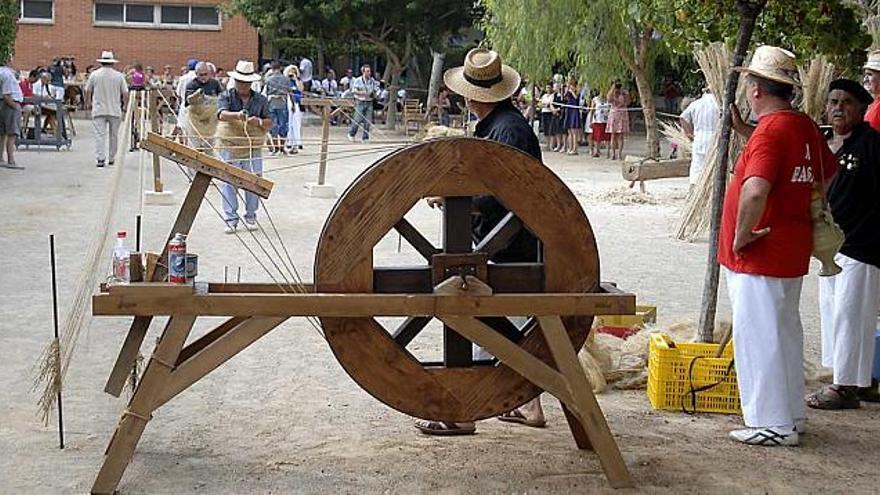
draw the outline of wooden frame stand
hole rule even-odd
[[[165,284],[167,251],[162,253],[147,282],[112,286],[93,297],[93,314],[134,318],[104,391],[119,396],[153,317],[169,318],[107,449],[91,493],[113,494],[154,411],[293,316],[319,316],[329,346],[350,376],[377,399],[414,416],[445,421],[473,421],[497,415],[546,391],[559,399],[578,448],[594,450],[612,487],[630,487],[634,484],[577,356],[594,315],[635,314],[635,296],[598,283],[598,260],[586,216],[564,206],[577,203],[570,192],[540,174],[549,174],[541,165],[500,146],[467,139],[417,145],[414,152],[419,161],[405,154],[378,162],[379,174],[366,173],[341,199],[324,229],[316,258],[315,284],[291,289],[275,284],[208,284],[207,293],[195,294],[192,284]],[[486,145],[497,161],[496,169],[502,177],[508,165],[526,181],[530,173],[549,184],[544,190],[556,201],[556,207],[539,197],[531,199],[547,204],[545,213],[514,212],[519,204],[511,197],[511,213],[472,251],[470,238],[471,204],[459,185],[466,184],[468,195],[493,193],[504,200],[505,190],[486,191],[458,178],[473,172],[451,169],[453,183],[446,180],[436,164],[458,163],[479,168]],[[445,194],[443,249],[433,247],[415,228],[388,208],[363,212],[361,195],[387,190],[376,180],[398,180],[404,175],[392,173],[397,165],[411,168],[411,180],[426,188],[436,179]],[[196,171],[170,235],[188,232],[211,180],[217,178],[267,198],[273,183],[151,133],[141,146]],[[373,244],[392,226],[430,262],[429,266],[381,271],[359,249],[372,253]],[[488,263],[510,235],[529,223],[545,242],[542,259],[532,263]],[[434,317],[444,324],[444,363],[421,363],[406,351],[406,345]],[[224,316],[225,321],[200,337],[187,343],[197,317]],[[391,333],[374,320],[379,316],[406,316],[408,321]],[[472,344],[480,345],[496,359],[485,363],[471,360]],[[576,233],[582,245],[555,249],[570,231]],[[528,316],[531,323],[519,328],[509,323],[509,316]],[[571,220],[568,225],[551,225],[541,219],[542,215]],[[399,191],[419,198],[434,190],[409,188]],[[400,193],[393,206],[404,212],[409,201]],[[358,346],[345,345],[352,329],[357,329]],[[528,189],[511,178],[499,182],[519,190]],[[354,207],[362,218],[353,224],[346,215]],[[405,380],[417,383],[417,389],[406,389]],[[353,256],[333,254],[341,248]]]

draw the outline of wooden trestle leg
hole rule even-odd
[[[158,395],[163,389],[191,330],[196,317],[192,315],[174,315],[169,319],[152,355],[134,394],[122,416],[105,453],[105,459],[91,490],[92,494],[110,494],[114,493],[123,474],[131,459],[136,446],[155,408]]]
[[[136,316],[132,323],[116,362],[105,386],[105,392],[117,397],[121,394],[131,369],[137,358],[139,350],[152,320],[152,316]],[[167,274],[167,243],[177,232],[188,234],[194,221],[199,208],[211,181],[211,176],[198,172],[194,178],[164,247],[159,263],[153,272],[150,281],[164,281]]]
[[[473,342],[483,347],[502,362],[536,385],[558,398],[567,409],[566,415],[579,448],[592,448],[598,456],[609,483],[616,488],[633,487],[634,483],[592,390],[592,387],[581,366],[559,316],[539,317],[540,326],[558,369],[554,369],[475,318],[466,316],[440,316],[442,321]]]

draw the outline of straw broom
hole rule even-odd
[[[709,226],[711,209],[706,206],[711,204],[713,192],[713,178],[715,173],[720,135],[717,133],[706,155],[706,164],[696,184],[689,192],[683,209],[681,218],[674,234],[675,238],[691,242],[706,232]],[[720,108],[723,103],[721,99],[725,90],[726,78],[731,66],[732,54],[723,43],[712,43],[704,47],[696,49],[694,54],[708,85]],[[743,140],[737,136],[733,136],[729,150],[731,158],[735,158],[742,148]],[[744,110],[745,94],[745,85],[739,84],[736,102],[744,116],[749,114]]]
[[[803,112],[817,122],[821,122],[824,116],[828,90],[830,84],[834,78],[834,65],[830,63],[825,55],[820,54],[813,58],[807,66],[799,66],[799,72],[802,84],[802,92],[800,106]]]

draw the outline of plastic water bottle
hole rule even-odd
[[[118,284],[127,284],[130,280],[129,261],[130,253],[129,249],[125,246],[125,240],[127,236],[126,231],[118,231],[115,246],[112,253],[112,268],[111,283]]]

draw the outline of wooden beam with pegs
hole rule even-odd
[[[141,141],[141,147],[146,150],[192,169],[194,172],[199,172],[255,194],[263,198],[268,198],[273,186],[272,182],[256,175],[228,164],[216,158],[151,132],[146,139]]]

